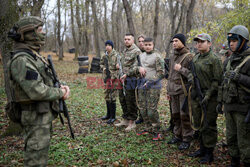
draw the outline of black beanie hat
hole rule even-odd
[[[185,35],[181,34],[175,34],[173,37],[171,42],[173,42],[173,39],[176,38],[180,40],[183,44],[185,47],[186,45],[186,39]]]
[[[105,43],[105,47],[108,43],[111,47],[112,46],[113,49],[113,42],[111,40],[107,40]]]

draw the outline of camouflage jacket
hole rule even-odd
[[[29,54],[26,52],[20,52],[14,55],[14,56],[9,63],[9,68],[11,80],[11,87],[13,90],[14,98],[16,102],[23,103],[46,102],[53,101],[52,108],[58,112],[58,104],[56,100],[62,98],[63,94],[60,88],[55,88],[53,84],[53,76],[51,71],[45,59],[34,51],[29,51],[33,54]]]
[[[225,65],[222,86],[223,94],[222,92],[223,98],[223,102],[226,104],[231,104],[235,106],[234,104],[238,103],[240,105],[235,109],[238,110],[243,107],[243,104],[250,104],[250,60],[247,60],[243,66],[239,69],[240,76],[238,81],[234,81],[227,77],[230,75],[230,71],[235,70],[238,65],[248,56],[250,56],[250,48],[248,48],[248,49],[241,53],[242,54],[237,54],[233,53],[225,63]]]
[[[184,93],[183,88],[181,81],[181,75],[184,83],[185,84],[187,84],[187,77],[190,71],[190,67],[189,65],[192,60],[193,56],[189,51],[188,49],[184,47],[184,48],[179,51],[177,51],[175,50],[173,55],[170,56],[169,71],[169,75],[167,85],[167,93],[170,95],[175,95],[182,94]],[[180,71],[178,71],[174,70],[174,65],[176,64],[181,64],[182,67],[181,67]]]
[[[193,59],[197,76],[200,82],[201,87],[203,94],[209,98],[212,96],[216,96],[217,98],[218,87],[221,83],[222,79],[222,64],[221,59],[210,50],[210,51],[204,54],[199,53],[195,55],[195,56]]]
[[[147,80],[151,80],[155,81],[164,78],[164,61],[159,53],[155,52],[148,54],[150,53],[142,52],[144,53],[140,54],[140,59],[142,67],[145,68],[147,72],[145,78]]]
[[[138,73],[139,70],[138,65],[138,60],[137,58],[141,53],[140,49],[134,44],[129,48],[127,48],[122,52],[121,61],[124,75],[125,74],[127,74],[128,77],[136,77]]]
[[[103,72],[103,78],[106,78],[106,70],[105,59],[108,59],[108,67],[110,74],[111,79],[117,79],[118,77],[118,71],[120,71],[116,68],[117,62],[118,53],[113,49],[111,53],[106,56],[106,53],[101,56],[100,62],[100,66]]]

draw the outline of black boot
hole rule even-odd
[[[116,103],[115,102],[111,102],[110,105],[110,119],[106,122],[109,124],[113,124],[115,122],[116,118]]]
[[[201,164],[205,164],[209,163],[210,165],[211,161],[212,163],[214,159],[213,154],[213,152],[214,148],[205,148],[205,154],[202,158],[201,156],[200,162]]]
[[[106,116],[105,116],[100,119],[105,120],[106,120],[110,118],[111,114],[110,116],[110,105],[111,103],[107,101],[106,100],[107,112]]]
[[[231,160],[231,165],[227,166],[228,167],[240,167],[240,157],[232,157]]]
[[[194,158],[198,157],[201,157],[205,155],[205,149],[206,149],[203,144],[201,140],[200,145],[200,149],[199,149],[192,153],[187,156],[192,157],[196,157]]]
[[[250,167],[250,163],[245,163],[244,161],[244,167]]]

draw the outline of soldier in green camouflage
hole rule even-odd
[[[12,58],[9,63],[10,76],[11,86],[13,94],[13,101],[19,103],[21,108],[21,124],[24,130],[24,141],[25,145],[24,150],[24,166],[47,166],[48,154],[51,136],[52,122],[58,114],[59,109],[58,100],[62,98],[67,100],[70,91],[68,86],[61,86],[61,88],[55,88],[53,84],[53,76],[47,62],[39,53],[40,48],[45,44],[45,34],[43,31],[43,21],[37,17],[30,16],[19,20],[10,31],[8,36],[14,39],[14,51],[12,55]]]
[[[192,85],[193,88],[191,93],[192,99],[192,107],[194,123],[194,127],[200,127],[199,131],[200,133],[200,149],[189,156],[194,157],[201,157],[200,163],[211,163],[213,160],[213,151],[217,141],[217,122],[216,124],[217,116],[216,107],[218,103],[217,100],[218,85],[220,85],[222,76],[222,63],[220,58],[214,54],[211,48],[212,43],[210,35],[203,33],[194,38],[197,43],[197,48],[199,52],[192,60],[194,64],[196,74],[199,80],[201,88],[201,91],[204,96],[201,103],[206,106],[207,113],[205,118],[203,117],[204,111],[201,107],[200,102],[198,95],[198,93],[195,88],[193,77],[192,73],[189,74],[189,81]],[[204,119],[202,122],[202,117]]]
[[[106,122],[109,124],[110,124],[114,123],[116,115],[116,104],[118,77],[117,60],[118,54],[113,47],[113,43],[110,39],[105,42],[106,50],[105,54],[102,55],[100,62],[100,66],[103,72],[103,77],[105,84],[104,92],[105,96],[106,104],[107,108],[107,112],[106,116],[105,116],[100,119],[105,120],[110,119]]]
[[[138,56],[139,56],[141,52],[139,48],[134,44],[134,38],[133,34],[126,34],[124,38],[124,41],[126,48],[122,53],[121,62],[124,75],[121,78],[122,82],[124,82],[126,86],[126,95],[123,94],[123,90],[119,90],[119,99],[122,107],[123,113],[122,118],[123,116],[123,120],[119,123],[114,125],[118,127],[123,126],[127,126],[126,130],[124,131],[129,131],[135,128],[136,126],[135,121],[137,118],[137,107],[135,97],[135,88],[137,84],[137,76],[138,72],[143,76],[144,76],[146,72],[145,72],[144,68],[138,66]]]
[[[160,82],[164,77],[164,61],[161,56],[158,52],[154,51],[154,43],[152,38],[145,38],[144,41],[144,46],[145,52],[141,54],[140,55],[141,66],[146,70],[146,74],[144,78],[139,80],[140,82],[139,86],[138,87],[138,107],[141,113],[143,119],[145,123],[145,129],[141,132],[137,133],[138,136],[141,135],[150,133],[153,134],[153,140],[157,141],[158,140],[162,140],[162,136],[160,133],[160,124],[159,115],[157,109],[158,104],[160,97],[161,86],[161,82]]]
[[[250,165],[250,123],[245,120],[248,114],[250,114],[250,50],[247,44],[249,40],[249,33],[248,29],[244,26],[240,25],[235,25],[230,31],[227,36],[228,42],[230,49],[233,53],[224,63],[224,76],[222,84],[222,93],[218,93],[223,98],[218,98],[223,101],[224,107],[224,111],[226,118],[226,134],[229,153],[232,158],[231,161],[231,167],[240,167],[240,159],[244,164],[244,166],[249,167]],[[217,107],[219,113],[222,107],[220,103]]]

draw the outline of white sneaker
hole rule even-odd
[[[135,121],[131,121],[133,120],[130,121],[128,127],[124,130],[127,132],[131,131],[131,130],[136,128],[136,126]]]
[[[116,127],[127,126],[129,125],[129,121],[125,119],[124,119],[119,123],[115,124]]]

